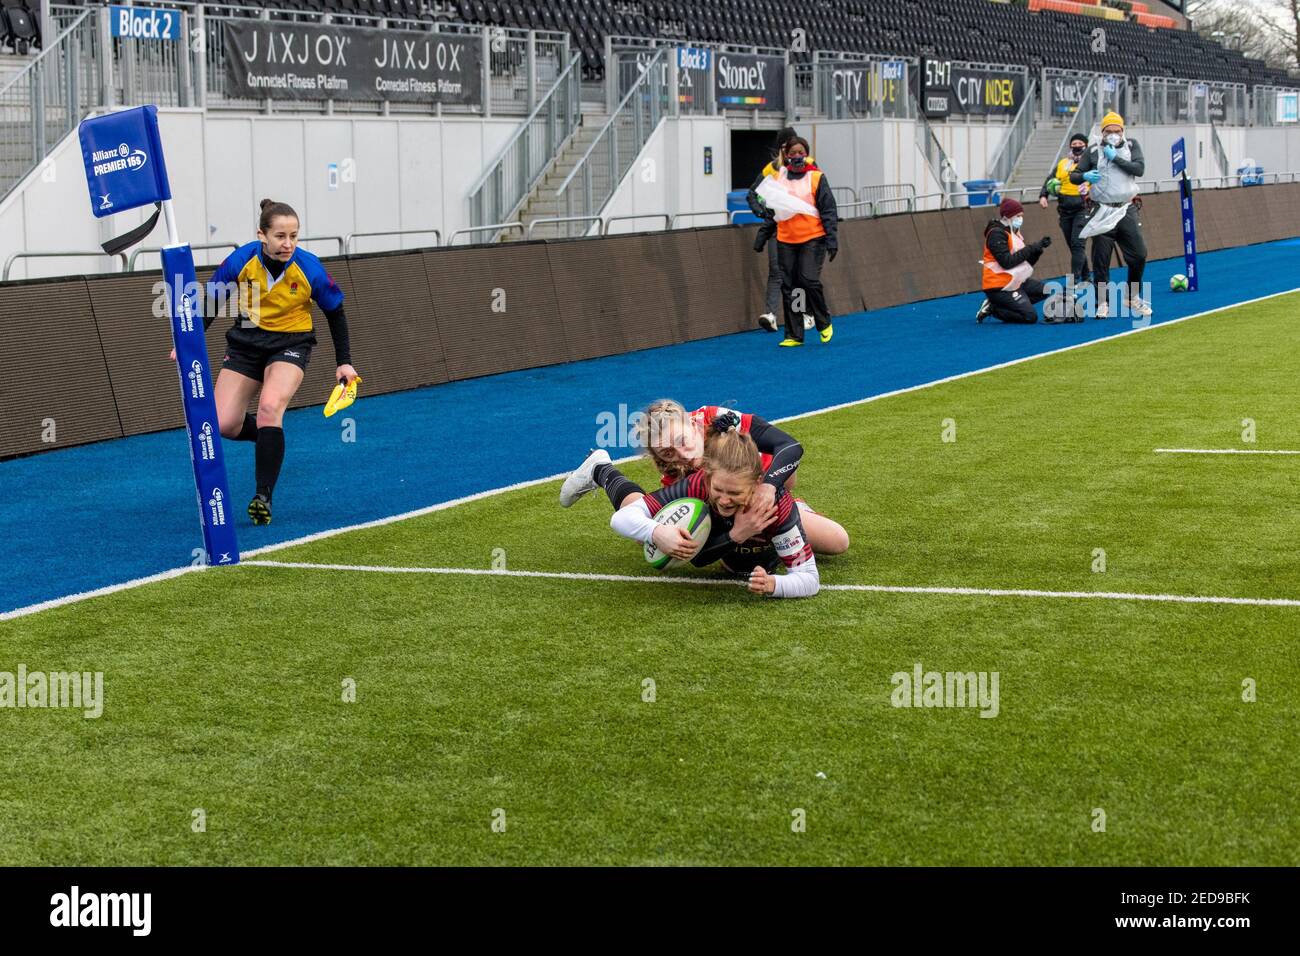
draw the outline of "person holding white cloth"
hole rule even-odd
[[[1089,145],[1070,174],[1070,181],[1076,185],[1089,184],[1088,197],[1093,207],[1079,234],[1081,239],[1093,238],[1092,254],[1096,299],[1095,318],[1102,319],[1111,316],[1109,272],[1114,245],[1118,244],[1128,269],[1127,286],[1128,308],[1133,316],[1148,317],[1153,313],[1150,304],[1139,296],[1147,258],[1147,248],[1141,232],[1139,188],[1137,180],[1145,174],[1145,160],[1139,144],[1125,136],[1123,117],[1113,111],[1106,114],[1101,121],[1101,140]]]
[[[804,345],[804,312],[811,313],[822,343],[829,343],[834,333],[821,276],[824,261],[833,261],[838,251],[838,213],[835,199],[823,172],[809,160],[809,143],[796,135],[786,142],[783,166],[756,187],[755,192],[772,211],[776,226],[786,331],[785,337],[779,344],[784,348]]]

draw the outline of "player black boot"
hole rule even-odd
[[[271,497],[259,492],[251,500],[248,507],[248,515],[256,526],[268,525],[271,521]]]

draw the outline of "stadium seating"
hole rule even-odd
[[[780,0],[273,0],[224,0],[227,7],[243,8],[256,17],[269,6],[273,16],[292,19],[325,11],[344,23],[366,23],[381,18],[459,22],[515,28],[569,31],[582,57],[586,79],[603,77],[603,49],[605,36],[670,37],[683,40],[787,48],[794,29],[805,29],[810,49],[916,56],[1107,72],[1134,77],[1152,75],[1237,83],[1297,86],[1299,81],[1190,31],[1149,28],[1131,20],[1106,20],[1047,10],[1030,13],[1025,7],[983,0],[822,0],[793,4]],[[1093,53],[1091,33],[1099,27],[1106,31],[1106,52]],[[1144,4],[1128,4],[1139,16],[1147,16]],[[2,0],[20,6],[25,0]]]
[[[30,0],[0,0],[0,52],[11,52],[23,55],[40,46],[39,15],[39,6]]]

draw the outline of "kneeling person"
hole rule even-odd
[[[989,222],[984,232],[983,273],[983,288],[986,298],[977,315],[977,323],[991,315],[1007,323],[1031,324],[1037,321],[1035,305],[1049,296],[1041,281],[1032,278],[1033,267],[1051,242],[1050,236],[1035,243],[1026,244],[1020,232],[1023,222],[1023,205],[1015,199],[1007,198],[999,206],[1000,218]]]

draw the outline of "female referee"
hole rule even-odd
[[[709,432],[734,430],[753,439],[760,453],[763,479],[754,491],[752,508],[766,510],[775,503],[778,492],[792,490],[797,480],[796,472],[803,455],[802,445],[793,437],[756,415],[744,414],[717,406],[706,406],[689,413],[679,402],[662,398],[651,404],[643,414],[638,431],[639,441],[660,472],[662,484],[667,486],[703,467],[703,452]],[[849,535],[840,524],[812,510],[806,501],[797,500],[811,546],[816,553],[826,555],[842,554],[849,549]],[[560,497],[561,506],[568,507],[597,486],[592,473],[598,465],[611,462],[608,453],[599,448],[564,482]],[[642,495],[640,488],[629,482],[630,491],[615,489],[610,495],[615,509],[626,507]]]
[[[285,443],[282,424],[284,413],[302,381],[316,340],[310,306],[313,299],[325,315],[335,350],[336,379],[345,385],[358,375],[351,363],[348,327],[343,308],[344,296],[315,255],[298,247],[299,219],[293,208],[284,203],[263,199],[256,240],[238,249],[223,261],[209,282],[205,327],[237,303],[237,320],[226,336],[227,350],[213,391],[222,435],[228,439],[255,442],[255,494],[247,510],[254,524],[265,525],[271,522],[272,497],[284,457]],[[260,387],[256,416],[245,410]]]
[[[748,575],[748,590],[755,594],[780,598],[812,597],[819,592],[820,582],[815,556],[805,534],[800,509],[782,488],[771,506],[760,510],[750,506],[755,488],[762,483],[763,469],[759,450],[751,437],[733,430],[713,431],[706,438],[702,469],[615,512],[610,526],[623,537],[654,545],[666,553],[702,567],[721,560],[727,570]],[[710,508],[711,528],[708,540],[701,546],[682,528],[659,525],[653,518],[668,502],[687,497],[703,500]],[[611,482],[627,482],[612,465],[600,465],[597,480],[608,489]],[[772,573],[784,563],[786,575]]]

